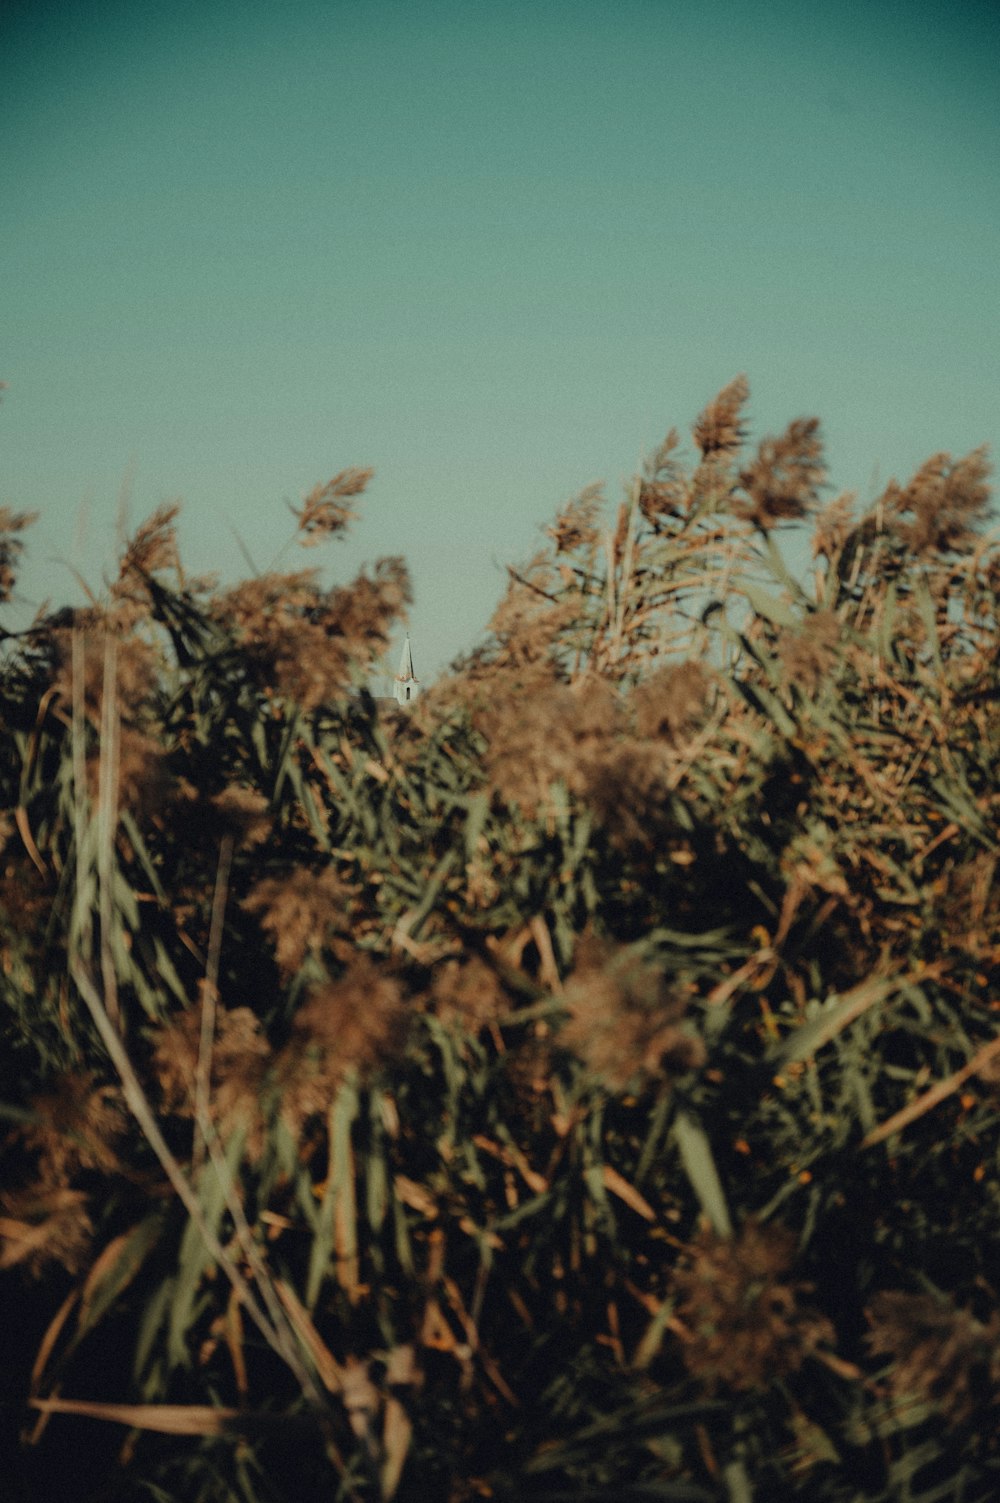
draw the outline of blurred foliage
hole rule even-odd
[[[851,496],[827,502],[819,426],[810,418],[747,449],[741,377],[696,420],[692,461],[672,431],[612,515],[596,489],[563,509],[541,554],[511,577],[486,641],[404,715],[381,710],[362,685],[408,601],[407,571],[397,559],[332,590],[308,569],[222,588],[184,575],[168,510],[138,530],[103,598],[5,636],[0,750],[0,1108],[4,1121],[0,1261],[6,1332],[2,1424],[11,1498],[273,1503],[314,1499],[509,1500],[989,1500],[1000,1491],[998,1312],[1000,1009],[998,551],[986,535],[986,456],[936,457],[860,515]],[[337,537],[370,473],[348,469],[308,497],[296,521],[304,545]],[[0,592],[10,598],[27,517],[0,515]],[[789,571],[778,534],[808,518],[813,528],[813,577]]]

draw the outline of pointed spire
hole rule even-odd
[[[415,699],[419,690],[419,682],[414,673],[409,635],[407,632],[402,650],[399,669],[395,679],[394,688],[394,695],[398,703],[405,705]]]

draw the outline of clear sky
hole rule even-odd
[[[407,557],[417,590],[411,628],[417,672],[427,676],[477,640],[503,585],[502,565],[529,557],[557,506],[595,478],[613,491],[673,423],[682,426],[739,370],[750,376],[752,429],[759,435],[805,413],[822,417],[835,484],[866,496],[936,450],[1000,445],[1000,6],[983,2],[678,0],[343,0],[0,0],[0,377],[10,385],[0,412],[0,504],[41,511],[21,585],[25,603],[77,599],[70,564],[96,584],[113,553],[119,495],[129,489],[133,523],[166,500],[182,500],[182,547],[189,570],[245,571],[236,534],[261,569],[272,563],[292,529],[286,505],[344,466],[373,464],[377,473],[351,540],[332,554],[331,579],[387,552]],[[282,565],[315,562],[293,550]]]

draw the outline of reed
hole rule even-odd
[[[0,1105],[7,1131],[0,1197],[0,1289],[16,1320],[3,1376],[14,1497],[264,1503],[309,1499],[876,1500],[990,1499],[997,1487],[998,1096],[999,550],[989,534],[986,455],[934,456],[906,486],[893,481],[866,512],[849,496],[827,503],[819,423],[802,418],[750,449],[741,377],[696,419],[690,457],[673,430],[614,507],[594,488],[561,510],[538,556],[516,569],[482,644],[390,726],[359,685],[410,599],[399,559],[328,590],[308,568],[222,588],[183,574],[170,510],[138,530],[105,597],[9,637],[0,669]],[[296,514],[296,538],[309,547],[341,536],[371,473],[352,468],[315,490]],[[0,515],[0,595],[10,597],[27,518]],[[781,547],[787,527],[812,527],[814,575],[798,579]]]

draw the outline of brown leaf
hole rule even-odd
[[[47,1399],[31,1398],[29,1405],[47,1414],[71,1414],[119,1423],[131,1427],[164,1434],[183,1435],[208,1435],[224,1433],[235,1421],[254,1418],[249,1412],[205,1405],[129,1404],[53,1398]]]
[[[603,1181],[606,1188],[647,1221],[652,1222],[656,1220],[655,1212],[642,1195],[616,1170],[612,1166],[605,1164],[603,1168]]]
[[[309,1314],[289,1285],[277,1277],[274,1282],[277,1294],[297,1333],[301,1338],[324,1385],[332,1393],[341,1393],[343,1386],[343,1371],[317,1330]]]

